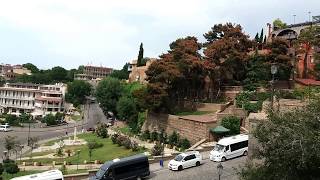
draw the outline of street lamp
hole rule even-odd
[[[78,171],[79,159],[80,150],[77,150],[77,169]]]
[[[220,180],[222,173],[223,167],[221,163],[222,162],[220,162],[217,167],[218,172],[218,176],[219,178],[218,179]]]
[[[271,67],[272,80],[271,83],[272,92],[270,93],[272,93],[271,100],[271,107],[273,110],[273,105],[274,101],[273,103],[274,89],[274,76],[277,72],[278,71],[278,67],[274,64],[272,64]]]

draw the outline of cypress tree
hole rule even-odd
[[[263,43],[266,44],[266,34],[264,37]]]
[[[263,34],[263,27],[260,34],[259,43],[262,43],[263,41],[263,39],[264,35],[263,37],[264,32]]]
[[[143,47],[143,43],[141,43],[140,46],[138,57],[137,62],[137,66],[142,66],[143,55],[144,51]]]
[[[257,42],[259,42],[259,35],[260,34],[256,33],[255,40]]]

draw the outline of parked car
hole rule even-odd
[[[234,158],[238,156],[245,155],[245,157],[248,153],[248,135],[241,134],[239,135],[223,138],[220,140],[218,142],[215,147],[210,153],[210,160],[219,162],[224,161],[226,161],[228,159]]]
[[[138,154],[140,155],[137,155],[120,159],[116,159],[112,161],[108,161],[102,165],[98,171],[95,176],[90,177],[90,180],[112,180],[133,179],[141,179],[149,176],[150,174],[149,166],[148,157],[143,154]]]
[[[7,123],[4,125],[0,125],[0,131],[2,131],[7,132],[12,130],[9,124]]]
[[[30,179],[39,180],[64,180],[64,178],[62,172],[59,170],[49,170],[51,171],[47,171],[40,173],[34,174],[13,178],[10,180],[32,180]]]
[[[180,171],[186,168],[192,167],[195,166],[200,166],[202,163],[202,158],[201,154],[197,151],[190,151],[188,152],[182,153],[178,155],[172,160],[169,162],[168,167],[171,170],[176,170]]]

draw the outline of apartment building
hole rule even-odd
[[[93,66],[87,65],[89,66],[84,66],[84,70],[83,74],[76,74],[74,78],[78,80],[93,80],[102,79],[109,75],[114,71],[112,70],[114,69],[100,66]]]
[[[15,115],[19,116],[22,113],[30,113],[34,117],[40,116],[44,116],[50,113],[64,112],[64,100],[66,89],[66,85],[60,83],[52,85],[44,85],[25,83],[8,83],[1,87],[0,88],[0,113],[6,113]]]

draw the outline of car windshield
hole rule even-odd
[[[180,161],[184,158],[183,157],[182,155],[178,155],[173,159],[176,161]]]
[[[225,146],[218,144],[217,144],[214,149],[216,151],[223,151],[225,147]]]
[[[100,180],[101,176],[102,178],[105,173],[107,171],[100,168],[97,172],[96,174],[96,178],[97,176]]]

